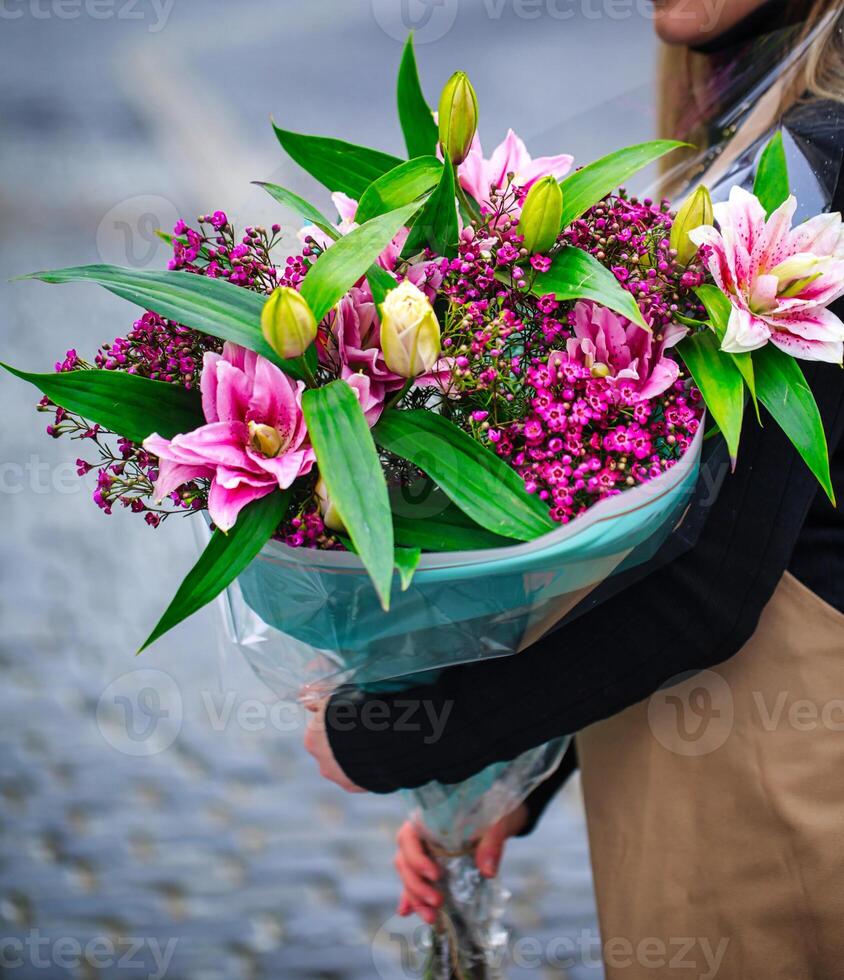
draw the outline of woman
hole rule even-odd
[[[659,976],[825,980],[844,975],[844,736],[844,546],[844,515],[828,502],[777,426],[747,425],[736,472],[726,477],[713,503],[711,481],[703,480],[687,524],[697,532],[693,546],[639,582],[515,656],[452,668],[430,685],[399,695],[425,704],[439,731],[356,726],[368,696],[354,689],[334,697],[327,710],[327,737],[315,723],[307,739],[325,774],[347,788],[387,792],[436,780],[451,783],[566,732],[578,732],[576,753],[533,796],[485,835],[476,852],[481,872],[494,875],[507,837],[530,831],[546,803],[580,761],[607,978]],[[840,3],[760,3],[756,0],[667,0],[656,13],[657,32],[675,47],[665,62],[663,114],[673,133],[718,144],[706,169],[706,181],[732,181],[779,119],[810,166],[804,178],[830,190],[831,211],[844,207],[844,46]],[[405,886],[399,909],[433,921],[439,901],[435,868],[409,823],[400,831],[397,864]],[[826,425],[837,495],[844,498],[844,373],[834,365],[805,364]],[[333,726],[334,712],[352,701],[358,710]]]

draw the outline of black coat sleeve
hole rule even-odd
[[[708,512],[700,538],[690,550],[606,602],[545,637],[521,654],[448,668],[433,683],[388,696],[348,688],[332,697],[327,714],[328,738],[338,762],[353,781],[369,790],[383,793],[432,781],[459,782],[493,762],[506,760],[562,734],[573,733],[642,700],[676,677],[720,663],[734,655],[753,633],[761,613],[787,568],[818,484],[778,427],[764,413],[761,427],[748,415],[736,472],[726,477],[715,500],[697,501]],[[831,451],[838,447],[844,426],[844,372],[831,364],[807,364],[804,369],[824,418]],[[377,725],[365,723],[367,716],[380,719]]]

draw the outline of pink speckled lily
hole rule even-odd
[[[202,405],[207,424],[169,440],[154,433],[144,441],[144,447],[159,458],[160,465],[154,493],[159,501],[186,482],[199,478],[211,479],[208,503],[210,518],[224,532],[233,527],[241,508],[278,488],[286,489],[300,476],[309,472],[314,465],[315,455],[309,444],[300,402],[304,384],[290,380],[280,369],[263,357],[227,342],[221,354],[206,352],[201,380]]]
[[[637,401],[645,401],[659,396],[669,389],[679,377],[679,364],[666,355],[666,351],[677,344],[687,333],[686,327],[670,324],[658,338],[635,323],[591,301],[581,301],[576,304],[574,314],[574,337],[567,341],[566,354],[569,360],[578,362],[590,369],[595,376],[615,378],[618,383],[629,386]]]
[[[713,211],[719,227],[704,225],[689,233],[694,244],[707,247],[706,262],[716,282],[733,304],[721,349],[736,354],[757,349],[770,342],[797,358],[841,363],[844,352],[844,323],[826,307],[844,293],[844,227],[839,213],[821,214],[792,229],[791,225],[796,206],[795,197],[790,197],[767,218],[759,199],[740,187],[732,188],[728,202],[716,204]]]
[[[510,128],[504,141],[494,150],[490,159],[485,159],[479,138],[475,136],[468,154],[458,169],[459,184],[481,204],[489,202],[491,189],[501,189],[506,186],[508,174],[513,173],[513,184],[527,190],[540,178],[549,175],[561,180],[571,169],[573,157],[567,154],[532,159],[523,141]]]

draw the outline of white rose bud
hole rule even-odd
[[[381,345],[387,366],[392,372],[406,378],[413,378],[430,370],[439,358],[441,350],[441,335],[440,326],[430,302],[422,291],[407,279],[389,292],[381,307]]]

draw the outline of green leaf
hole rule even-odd
[[[455,190],[454,169],[450,162],[443,166],[439,183],[416,218],[402,254],[406,256],[415,254],[428,246],[437,254],[447,257],[456,256],[458,235],[459,231]]]
[[[423,410],[401,411],[386,411],[372,432],[376,442],[383,448],[411,462],[428,475],[457,506],[475,522],[493,533],[520,540],[531,540],[551,530],[556,526],[548,515],[546,507],[538,497],[528,494],[519,475],[499,458],[445,418]]]
[[[291,158],[332,192],[340,191],[357,200],[370,184],[379,177],[398,166],[402,161],[398,158],[383,152],[331,138],[301,134],[281,129],[273,123],[275,133],[280,143]]]
[[[752,353],[756,374],[756,386],[759,399],[798,451],[825,491],[831,502],[835,505],[835,494],[831,479],[828,446],[818,406],[798,362],[791,356],[770,343]]]
[[[197,562],[185,578],[172,601],[150,635],[138,651],[142,652],[165,633],[213,600],[239,576],[258,554],[282,522],[290,501],[291,491],[275,491],[247,505],[240,513],[234,527],[227,534],[217,529]]]
[[[32,373],[20,370],[0,362],[0,366],[19,378],[35,385],[54,403],[138,444],[155,431],[166,439],[194,429],[205,423],[199,393],[181,386],[139,377],[124,372],[100,370],[81,370],[68,372]]]
[[[695,289],[696,293],[706,309],[710,322],[718,339],[719,344],[723,342],[732,308],[732,304],[728,298],[718,287],[710,284],[705,284]],[[761,425],[761,419],[755,387],[755,378],[752,358],[749,352],[739,354],[722,352],[723,356],[731,357],[743,377],[751,396],[758,420]]]
[[[415,546],[429,552],[476,550],[508,546],[513,544],[512,539],[491,533],[473,522],[465,520],[465,516],[456,507],[435,516],[417,519],[406,516],[393,515],[394,534],[398,544],[408,547]],[[464,518],[464,522],[455,520],[452,511]]]
[[[419,79],[413,44],[413,35],[411,31],[407,39],[399,69],[397,91],[398,113],[409,158],[435,153],[438,142],[438,130],[433,118],[433,114],[425,99]]]
[[[696,385],[700,390],[709,412],[722,432],[727,443],[733,465],[737,457],[744,410],[744,380],[734,361],[719,350],[719,342],[714,332],[707,329],[685,338],[677,348]]]
[[[419,207],[416,202],[374,218],[354,229],[320,255],[303,280],[300,291],[302,296],[307,300],[318,323],[326,314],[368,270],[399,230],[404,226]]]
[[[630,146],[614,152],[572,173],[560,182],[563,193],[563,214],[561,228],[565,228],[608,194],[615,190],[641,169],[673,150],[689,144],[671,140],[656,140]]]
[[[97,283],[120,297],[183,325],[252,350],[272,361],[293,378],[304,378],[301,367],[294,362],[280,358],[265,340],[261,331],[260,314],[267,297],[220,279],[214,279],[182,271],[140,271],[105,265],[93,265],[34,273],[20,278],[40,280],[51,284],[84,281]]]
[[[788,171],[783,142],[782,133],[778,130],[763,150],[757,170],[754,183],[754,193],[759,199],[768,217],[787,199],[790,193]]]
[[[386,297],[387,293],[397,285],[396,281],[392,274],[376,263],[373,263],[367,271],[366,275],[376,308],[380,311],[380,307]]]
[[[253,183],[265,189],[276,201],[293,211],[307,221],[315,225],[332,239],[337,239],[341,236],[329,219],[324,216],[318,209],[303,198],[289,190],[273,183],[254,181]]]
[[[346,381],[337,380],[322,388],[307,390],[302,396],[302,407],[312,445],[316,453],[320,474],[325,482],[330,497],[356,549],[368,571],[385,610],[389,608],[394,559],[394,540],[386,483],[372,435],[356,396]]]
[[[590,299],[649,329],[633,296],[621,286],[613,274],[593,256],[573,246],[564,246],[553,258],[551,268],[546,272],[538,274],[533,281],[532,292],[537,295],[553,293],[558,300]]]
[[[438,185],[443,171],[443,163],[433,156],[423,156],[406,161],[373,182],[361,196],[354,220],[361,224],[381,214],[417,200]]]
[[[422,554],[420,547],[404,548],[400,547],[395,549],[395,567],[399,574],[401,586],[401,591],[406,591],[410,584],[414,575]]]

